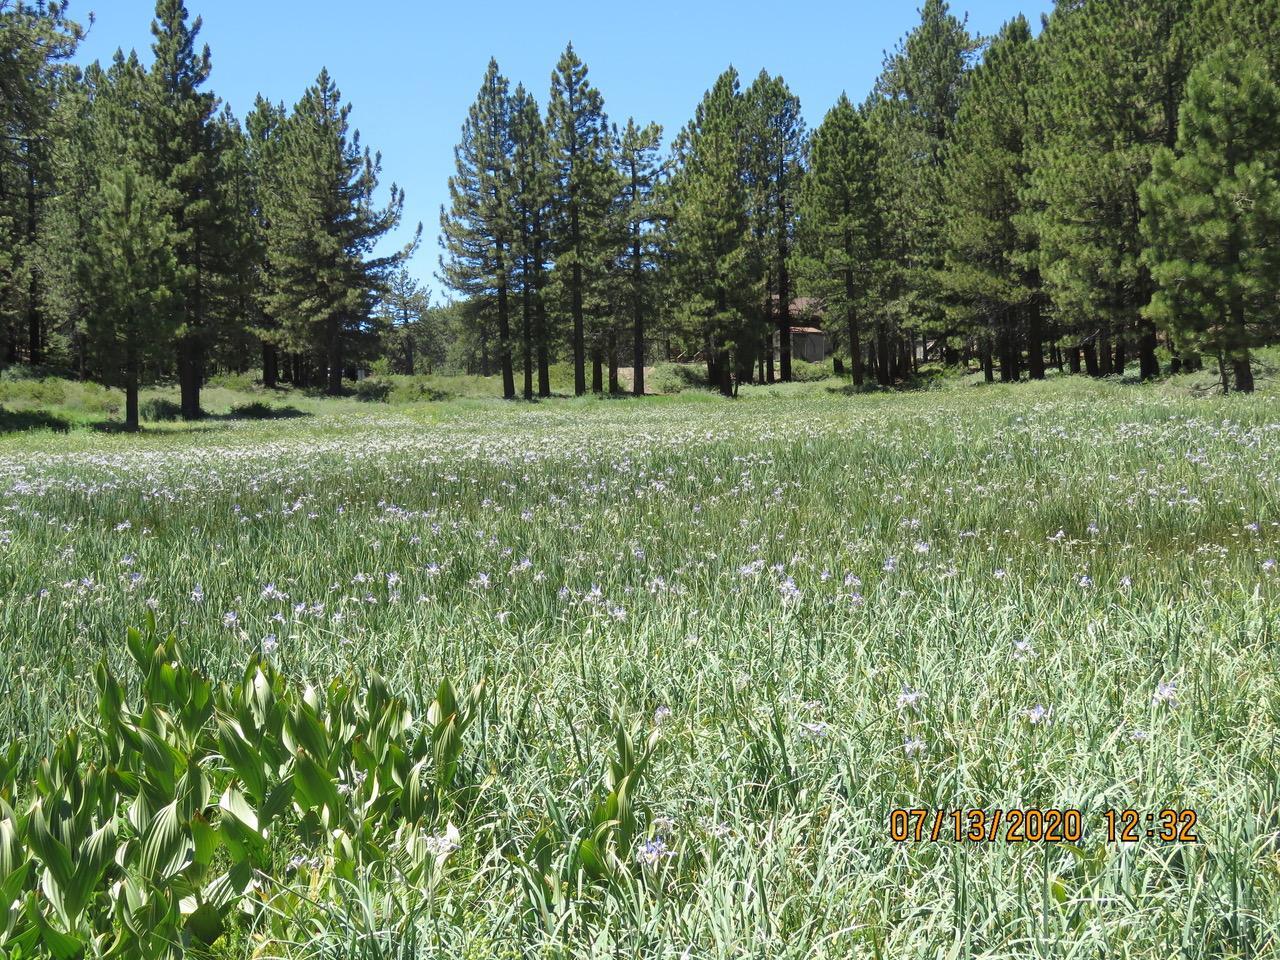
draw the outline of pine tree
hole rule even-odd
[[[260,343],[263,386],[274,390],[281,372],[281,349],[286,346],[279,321],[267,311],[270,287],[268,238],[273,216],[273,199],[284,196],[281,171],[283,130],[289,113],[283,104],[273,104],[258,95],[254,108],[246,118],[244,138],[244,174],[248,178],[247,197],[249,202],[243,227],[249,234],[248,240],[260,253],[251,265],[252,298],[246,305],[247,330]]]
[[[569,44],[552,74],[547,126],[552,166],[553,230],[556,285],[568,308],[572,323],[572,343],[576,395],[586,393],[587,312],[603,278],[602,237],[612,199],[607,120],[600,92],[588,82],[588,69]],[[600,344],[593,344],[594,390],[602,390]]]
[[[670,235],[676,252],[675,267],[681,289],[680,310],[692,324],[706,354],[709,378],[726,397],[733,394],[734,355],[740,350],[752,351],[763,333],[758,319],[759,284],[752,281],[751,246],[747,214],[746,147],[744,140],[744,109],[737,72],[731,68],[721,75],[699,104],[693,121],[682,131],[675,145],[676,165],[670,189],[674,213]]]
[[[658,198],[658,188],[666,167],[658,156],[661,144],[662,128],[654,123],[640,127],[629,117],[626,127],[615,139],[617,146],[615,157],[622,194],[619,206],[625,240],[619,263],[623,289],[622,302],[632,333],[632,392],[639,397],[645,393],[645,342],[656,308],[656,276],[660,263],[660,233],[657,229],[662,213]]]
[[[517,85],[511,108],[513,149],[512,209],[515,241],[513,251],[516,270],[515,282],[521,301],[521,357],[523,365],[523,390],[526,400],[534,397],[534,368],[538,374],[538,395],[550,396],[549,366],[550,349],[544,288],[546,279],[548,241],[547,232],[551,204],[550,161],[546,132],[537,103],[522,85]]]
[[[872,287],[878,268],[873,257],[879,246],[876,200],[877,157],[863,117],[843,93],[808,142],[808,169],[800,199],[797,260],[805,290],[823,301],[829,316],[842,316],[847,329],[853,384],[861,386],[864,379],[861,320],[870,307]]]
[[[404,249],[376,257],[376,244],[400,223],[405,194],[393,183],[386,207],[374,205],[382,158],[361,147],[359,133],[349,133],[350,104],[343,104],[340,92],[326,70],[322,70],[314,85],[307,90],[282,128],[278,171],[269,203],[270,221],[266,234],[268,259],[266,307],[281,325],[281,336],[291,348],[317,361],[327,372],[327,392],[333,396],[341,393],[345,368],[377,339],[371,318],[391,272],[407,259],[416,240]]]
[[[84,32],[77,23],[68,19],[63,3],[35,4],[0,2],[0,327],[4,359],[12,363],[24,358],[33,365],[44,363],[49,332],[45,309],[52,281],[43,235],[50,204],[61,187],[56,178],[55,152],[61,133],[57,128],[60,100],[74,88],[66,66]]]
[[[792,381],[791,328],[790,311],[793,297],[790,273],[791,249],[794,241],[796,208],[803,177],[803,156],[805,145],[805,129],[800,102],[781,77],[772,77],[764,70],[745,94],[749,143],[748,175],[751,185],[754,236],[761,247],[756,254],[764,285],[765,324],[773,323],[779,343],[780,377],[785,382]],[[740,374],[750,375],[752,358],[748,353],[740,367]],[[768,356],[768,369],[772,373],[772,346],[762,345]]]
[[[127,429],[138,428],[138,391],[145,374],[167,360],[177,321],[171,308],[179,267],[173,251],[180,234],[169,213],[175,203],[170,188],[151,174],[144,112],[150,97],[149,81],[137,58],[118,53],[109,71],[91,68],[83,124],[76,132],[89,190],[73,199],[77,208],[66,221],[83,229],[74,235],[65,232],[66,254],[85,302],[84,331],[100,381],[125,389]]]
[[[1141,258],[1139,188],[1150,172],[1154,152],[1175,143],[1177,112],[1192,56],[1190,7],[1159,0],[1093,0],[1056,10],[1040,42],[1044,47],[1042,82],[1037,85],[1037,122],[1047,135],[1031,156],[1031,201],[1038,209],[1036,229],[1042,246],[1042,273],[1057,311],[1075,320],[1091,373],[1123,372],[1130,345],[1138,347],[1141,375],[1146,379],[1159,374],[1154,325],[1141,314],[1151,295],[1152,280]]]
[[[1252,392],[1254,384],[1250,355],[1252,348],[1280,340],[1280,94],[1261,55],[1232,42],[1212,54],[1191,73],[1181,113],[1175,150],[1161,149],[1155,156],[1151,175],[1141,189],[1142,235],[1148,246],[1143,256],[1158,286],[1146,313],[1180,344],[1218,356],[1226,392],[1229,366],[1238,391]]]
[[[1031,119],[1030,96],[1035,77],[1036,57],[1029,25],[1021,15],[1005,25],[986,51],[982,64],[970,75],[969,87],[954,124],[945,167],[946,224],[944,228],[945,264],[940,281],[950,300],[953,316],[972,327],[983,343],[984,365],[989,373],[988,352],[998,345],[1003,380],[1018,380],[1021,346],[1025,344],[1030,375],[1037,380],[1045,377],[1039,281],[1034,265],[1037,246],[1022,205],[1028,182],[1027,145]]]
[[[434,345],[430,323],[430,292],[417,281],[405,268],[401,267],[391,277],[381,307],[383,323],[381,355],[390,363],[391,369],[412,376],[416,374],[420,361],[431,374],[438,351]]]
[[[216,333],[212,328],[211,298],[217,281],[216,264],[225,212],[217,202],[217,156],[215,121],[219,98],[203,89],[212,68],[208,46],[196,49],[202,22],[198,16],[191,24],[183,0],[157,0],[152,26],[154,62],[150,75],[155,92],[147,111],[154,150],[155,176],[168,187],[176,205],[170,213],[179,233],[175,255],[179,268],[171,303],[178,318],[177,361],[183,418],[189,420],[201,417],[200,392],[205,374],[206,354]]]
[[[209,336],[205,344],[205,365],[237,371],[248,370],[262,346],[254,330],[262,321],[260,307],[263,263],[265,256],[264,239],[258,227],[257,212],[259,202],[248,137],[229,105],[214,119],[210,134],[214,162],[209,199],[215,213],[205,263],[209,279],[207,308]]]
[[[919,332],[945,340],[949,336],[939,278],[943,264],[942,230],[946,218],[942,190],[948,143],[969,72],[981,43],[968,33],[967,21],[951,14],[947,0],[927,0],[920,12],[921,22],[887,58],[868,104],[872,129],[883,156],[881,202],[887,251],[881,262],[888,275],[882,279],[887,317],[905,333]],[[877,364],[882,384],[908,372],[897,359],[900,349],[878,339]],[[955,359],[954,351],[946,350],[947,358]]]
[[[450,209],[441,211],[442,244],[448,257],[441,256],[441,278],[451,288],[471,300],[474,305],[496,312],[504,398],[515,398],[512,342],[509,311],[513,245],[516,231],[512,214],[513,165],[515,148],[512,137],[512,100],[507,79],[501,75],[497,62],[491,59],[477,98],[470,109],[455,153],[456,173],[449,180]]]

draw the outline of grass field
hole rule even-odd
[[[290,940],[248,922],[217,946],[225,956],[852,957],[1240,958],[1278,955],[1280,924],[1280,407],[1275,395],[1193,397],[1178,389],[1074,380],[847,397],[827,383],[749,389],[734,403],[697,393],[665,398],[510,405],[476,399],[424,406],[300,400],[297,418],[165,426],[136,435],[31,432],[0,439],[0,732],[22,744],[26,770],[79,715],[94,712],[92,669],[102,656],[124,671],[124,631],[153,612],[217,677],[236,677],[256,652],[302,683],[376,671],[420,709],[442,676],[489,683],[485,720],[467,732],[466,759],[482,786],[449,857],[428,885],[364,878],[327,885],[312,875]],[[642,830],[626,857],[628,880],[604,886],[567,879],[552,897],[532,896],[527,878],[535,832],[550,822],[571,833],[599,792],[620,723],[659,737],[635,801]],[[1085,834],[1078,843],[892,842],[891,809],[1079,808]],[[1108,843],[1105,810],[1196,810],[1198,844],[1168,842]]]

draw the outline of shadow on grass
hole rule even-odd
[[[0,408],[0,434],[33,430],[49,430],[60,433],[68,433],[72,425],[70,421],[62,417],[42,411],[10,411]]]
[[[867,379],[862,385],[856,385],[851,382],[836,386],[826,387],[827,393],[843,396],[853,396],[886,392],[918,392],[934,390],[938,388],[948,375],[944,370],[926,369],[906,380],[889,385],[883,386],[871,379]]]
[[[313,415],[290,405],[273,405],[255,401],[234,407],[227,413],[211,418],[225,420],[273,420],[307,418]]]

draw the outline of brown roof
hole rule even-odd
[[[789,328],[792,333],[815,334],[821,334],[824,332],[821,328],[809,326],[794,326],[794,325]]]

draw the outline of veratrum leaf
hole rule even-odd
[[[166,879],[179,872],[192,861],[192,845],[185,832],[179,814],[176,800],[157,811],[144,837],[139,866],[142,875],[154,882]]]
[[[225,815],[229,815],[254,834],[260,834],[260,828],[257,814],[240,791],[233,787],[228,787],[221,798],[219,804]]]

